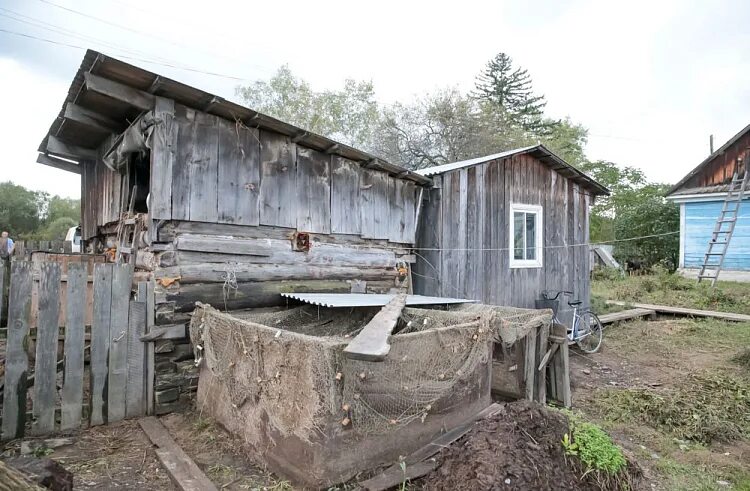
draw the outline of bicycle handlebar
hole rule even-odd
[[[550,297],[550,294],[555,292],[556,291],[548,290],[544,290],[542,293],[543,297],[547,300],[556,300],[561,294],[569,296],[570,296],[574,295],[572,291],[557,291],[554,297]]]

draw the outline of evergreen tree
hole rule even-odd
[[[544,120],[544,108],[546,104],[544,95],[534,95],[531,78],[526,69],[518,67],[514,68],[512,60],[507,54],[501,52],[488,62],[483,72],[476,77],[474,96],[492,103],[506,113],[511,123],[517,124],[525,130],[542,136],[549,127],[549,122]]]

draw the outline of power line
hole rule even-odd
[[[169,44],[194,51],[198,51],[213,57],[220,57],[237,63],[246,64],[244,61],[225,54],[207,51],[196,46],[187,45],[155,34],[151,32],[137,29],[101,18],[96,16],[55,3],[49,0],[39,0],[40,2],[89,19],[136,34],[144,35]],[[256,68],[268,72],[267,68],[256,65],[251,65]],[[244,80],[244,78],[234,77],[240,80]]]
[[[248,79],[231,75],[207,71],[191,67],[179,65],[168,62],[162,62],[150,59],[126,55],[118,55],[119,57],[130,60],[162,66],[202,74],[239,81],[248,81]],[[61,41],[54,40],[16,31],[0,28],[0,32],[26,38],[66,47],[87,51],[88,47]]]

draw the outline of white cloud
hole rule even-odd
[[[41,190],[67,197],[80,197],[80,179],[78,175],[37,164],[37,148],[57,115],[67,93],[67,85],[54,79],[49,79],[28,70],[17,60],[0,57],[0,91],[3,95],[3,106],[0,118],[0,146],[2,153],[0,160],[0,180],[13,182],[35,190]]]

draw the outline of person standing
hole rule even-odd
[[[14,250],[15,246],[14,242],[9,236],[8,231],[3,231],[0,237],[0,256],[4,261],[8,259],[12,254]]]

